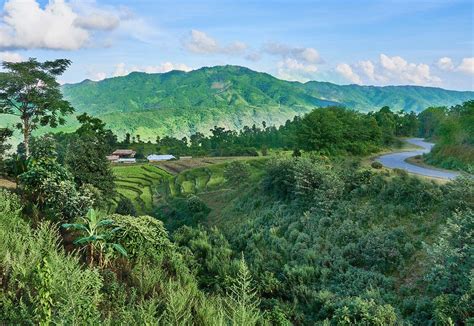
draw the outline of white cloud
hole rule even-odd
[[[100,81],[106,78],[107,78],[107,74],[104,72],[96,72],[98,73],[94,73],[90,74],[90,79],[94,81]]]
[[[362,81],[359,75],[352,70],[351,66],[345,63],[337,64],[336,71],[340,74],[346,79],[353,83],[357,84],[361,84],[363,82]]]
[[[36,48],[62,50],[74,50],[90,46],[96,31],[110,31],[118,28],[121,23],[131,19],[129,12],[124,8],[107,7],[101,8],[93,1],[79,1],[51,0],[43,7],[35,0],[7,0],[3,7],[3,11],[0,17],[0,48],[6,48],[31,49]]]
[[[463,58],[461,63],[457,68],[457,70],[462,72],[468,74],[474,75],[474,57],[470,57],[468,58]]]
[[[118,27],[120,22],[119,17],[109,13],[105,12],[103,13],[91,13],[90,15],[81,17],[77,17],[73,24],[79,27],[90,30],[112,30]]]
[[[217,40],[216,40],[204,32],[198,30],[192,29],[188,37],[183,40],[183,44],[184,48],[191,52],[195,53],[204,54],[241,54],[247,49],[247,45],[243,42],[237,41],[225,46],[220,45]]]
[[[309,64],[313,64],[322,63],[322,60],[317,49],[311,48],[291,47],[284,44],[278,43],[268,43],[264,45],[263,51],[268,54],[273,55],[280,56],[285,59],[293,59]]]
[[[360,61],[357,65],[362,71],[371,81],[375,81],[376,80],[375,69],[375,65],[369,60],[365,61]]]
[[[417,64],[408,62],[400,56],[396,56],[390,57],[381,53],[380,58],[381,72],[382,78],[386,78],[390,83],[406,83],[418,85],[435,85],[441,82],[440,78],[431,74],[429,65],[422,63]]]
[[[453,62],[451,58],[447,57],[443,57],[438,60],[437,65],[439,69],[447,71],[451,71],[455,69]]]
[[[283,79],[288,80],[292,80],[304,82],[313,79],[314,75],[318,70],[317,66],[313,64],[308,64],[299,61],[295,59],[288,58],[277,63],[278,71],[278,76]]]
[[[21,55],[17,53],[11,52],[5,51],[7,52],[0,52],[0,62],[6,61],[7,62],[19,62],[24,60],[22,56]]]
[[[193,70],[188,66],[181,63],[177,63],[177,64],[169,62],[165,62],[158,65],[138,66],[134,65],[128,66],[124,63],[120,63],[115,66],[115,70],[112,76],[115,77],[123,76],[127,75],[132,72],[160,73],[168,72],[173,70],[188,71]]]
[[[353,64],[342,63],[336,67],[336,71],[346,79],[354,83],[361,84],[394,85],[406,84],[423,85],[425,86],[440,85],[441,79],[431,73],[430,66],[424,63],[411,63],[399,56],[395,56],[391,57],[381,53],[378,63],[370,60],[363,60]]]

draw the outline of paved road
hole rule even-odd
[[[392,168],[397,168],[406,170],[408,172],[417,174],[425,176],[451,180],[456,178],[459,174],[455,172],[442,171],[414,165],[406,162],[406,159],[414,156],[429,153],[434,145],[433,143],[426,142],[420,138],[412,138],[405,140],[409,143],[422,147],[424,149],[420,149],[403,152],[387,154],[379,157],[376,160],[383,164],[385,167]]]

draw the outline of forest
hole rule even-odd
[[[386,106],[367,114],[335,106],[315,109],[280,126],[262,124],[231,131],[217,125],[206,134],[195,133],[187,139],[157,134],[156,142],[142,141],[140,135],[128,134],[121,140],[99,118],[83,113],[76,116],[79,127],[74,131],[35,135],[34,130],[62,125],[76,110],[63,98],[57,78],[70,66],[70,60],[4,62],[6,72],[0,73],[0,114],[17,114],[21,122],[16,126],[24,139],[17,149],[9,145],[12,129],[0,129],[0,178],[16,186],[0,190],[0,324],[65,324],[264,325],[439,325],[460,325],[474,323],[474,179],[471,174],[474,160],[474,100],[452,107],[432,107],[420,112],[395,112]],[[422,137],[437,143],[432,152],[422,159],[427,164],[464,171],[455,181],[443,182],[411,175],[400,169],[389,170],[373,163],[371,158],[381,152],[403,149],[403,137]],[[172,170],[168,166],[140,163],[125,168],[109,163],[105,157],[118,148],[134,148],[139,159],[150,153],[172,153],[178,157],[191,155],[201,165]],[[137,186],[140,195],[130,195]]]

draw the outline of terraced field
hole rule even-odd
[[[193,194],[199,194],[214,191],[225,187],[224,169],[229,160],[200,160],[199,162],[193,161],[187,161],[180,167],[183,171],[175,175],[168,172],[170,167],[174,169],[178,170],[177,162],[173,162],[173,165],[168,164],[167,172],[162,165],[145,164],[127,165],[114,165],[113,170],[116,177],[116,181],[118,196],[115,200],[117,204],[120,197],[126,197],[131,199],[138,213],[143,214],[150,214],[155,204],[164,199],[170,197]],[[253,159],[246,161],[249,165],[251,178],[262,172],[261,168],[265,161],[261,159]],[[196,168],[191,167],[200,166]]]
[[[147,164],[135,165],[114,166],[113,171],[116,177],[117,192],[119,197],[126,197],[131,199],[138,213],[143,214],[147,214],[151,212],[153,208],[153,203],[158,200],[161,193],[160,188],[165,188],[168,183],[168,179],[172,179],[172,175],[156,166]],[[120,198],[116,198],[117,203]]]

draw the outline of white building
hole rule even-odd
[[[166,154],[168,155],[162,155],[152,154],[147,156],[147,160],[150,162],[154,162],[165,161],[176,159],[176,157],[172,155]]]
[[[136,163],[136,159],[134,158],[120,158],[115,162],[120,163],[127,163],[131,164],[132,163]]]

